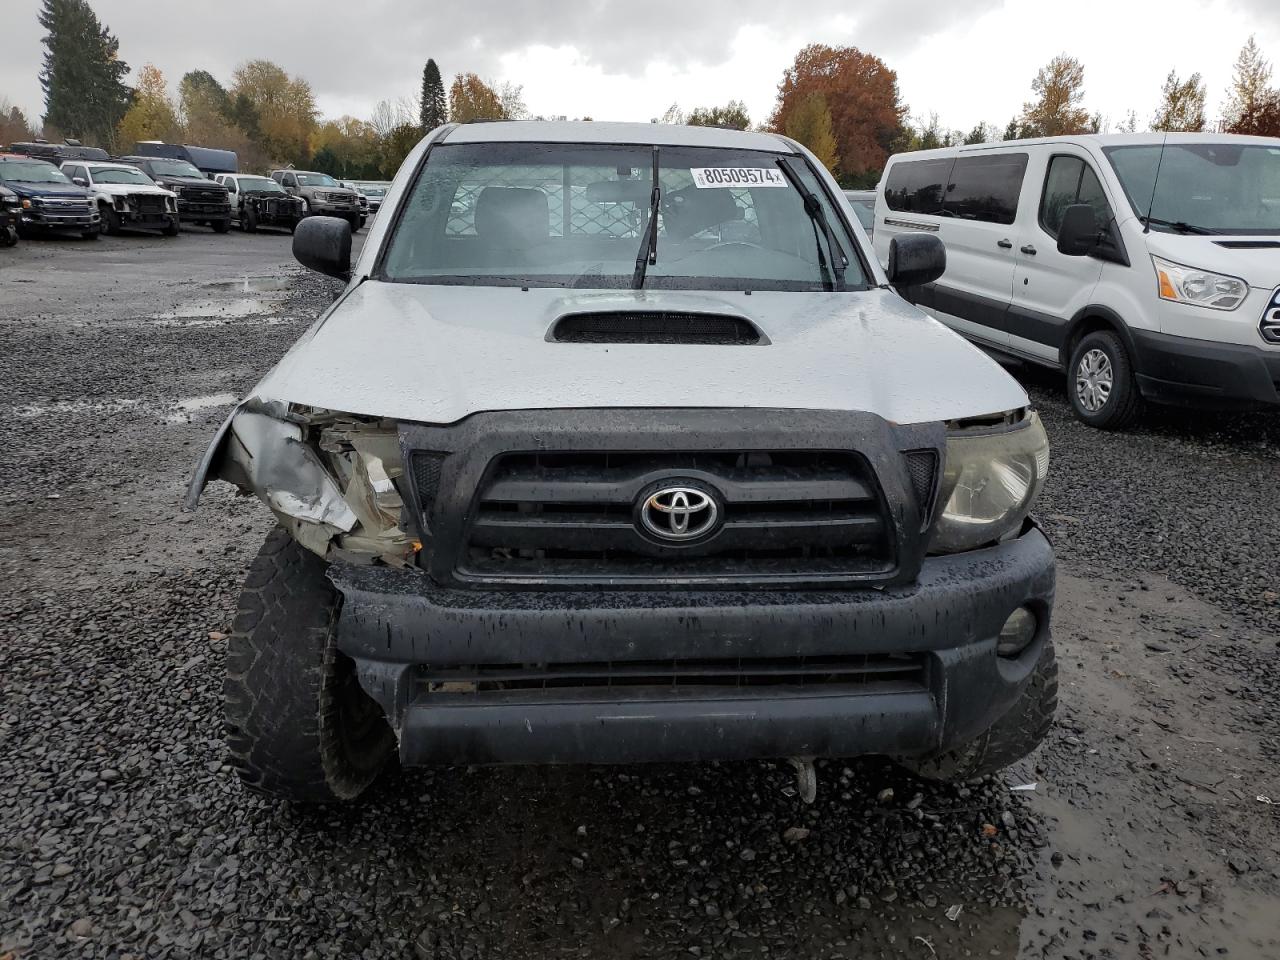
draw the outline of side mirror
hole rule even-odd
[[[72,182],[76,185],[82,187],[87,187],[88,184],[86,179],[81,177],[72,178]]]
[[[934,235],[925,233],[908,233],[890,240],[886,273],[890,284],[895,287],[917,286],[933,282],[943,275],[946,269],[946,249],[940,238]]]
[[[1097,247],[1099,240],[1099,232],[1096,214],[1093,208],[1087,204],[1073,204],[1065,208],[1057,239],[1057,250],[1062,254],[1068,256],[1086,256]]]
[[[346,281],[350,279],[352,234],[350,225],[346,220],[324,216],[313,216],[302,220],[297,226],[293,236],[292,247],[295,258],[304,266],[320,273]]]

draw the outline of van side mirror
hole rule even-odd
[[[1065,208],[1057,239],[1057,250],[1062,254],[1068,256],[1087,256],[1098,246],[1100,235],[1096,213],[1089,204],[1073,204]]]
[[[350,225],[346,220],[324,216],[312,216],[298,223],[293,236],[292,247],[295,258],[307,268],[345,281],[350,279],[352,234]]]
[[[933,282],[943,275],[946,269],[946,249],[940,238],[934,235],[925,233],[909,233],[891,239],[888,253],[887,274],[890,285],[896,287],[917,286]]]

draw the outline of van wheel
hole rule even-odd
[[[900,758],[899,764],[923,779],[951,782],[961,782],[992,774],[1026,757],[1044,740],[1051,728],[1057,705],[1058,673],[1053,642],[1048,638],[1028,683],[1014,705],[984,733],[968,743],[937,756],[926,758]]]
[[[1129,355],[1122,341],[1114,332],[1104,330],[1091,333],[1082,338],[1073,351],[1068,373],[1067,386],[1070,401],[1077,418],[1090,426],[1107,430],[1119,429],[1131,423],[1140,413],[1142,401]]]
[[[353,662],[336,649],[335,636],[342,595],[326,580],[326,563],[297,544],[282,528],[274,529],[249,568],[228,646],[224,699],[226,738],[232,763],[246,787],[255,792],[296,802],[319,803],[354,799],[371,784],[396,751],[396,741],[379,705],[360,688]]]

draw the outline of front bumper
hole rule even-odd
[[[1280,351],[1245,345],[1195,339],[1134,329],[1133,336],[1138,383],[1144,397],[1156,402],[1188,406],[1227,409],[1265,408],[1280,404]]]
[[[349,203],[345,204],[329,202],[310,201],[309,205],[311,214],[344,217],[359,215],[361,211],[355,203]]]
[[[201,202],[187,201],[179,197],[177,204],[178,215],[182,221],[208,221],[231,220],[231,207],[229,201],[223,202]]]
[[[69,214],[42,212],[36,209],[23,209],[20,220],[23,227],[50,230],[64,229],[71,230],[81,230],[95,229],[99,226],[100,218],[96,210],[85,214]]]
[[[439,587],[422,571],[334,565],[329,577],[344,596],[337,646],[355,661],[363,688],[380,703],[399,737],[401,761],[407,764],[625,762],[866,755],[929,756],[976,737],[1011,707],[1026,683],[1046,642],[1054,589],[1052,547],[1030,523],[1019,538],[988,549],[926,560],[915,583],[881,589],[727,592],[562,592],[482,591]],[[473,665],[588,664],[625,673],[629,664],[721,663],[731,677],[734,664],[796,662],[837,657],[910,657],[922,667],[913,681],[742,685],[730,679],[697,685],[549,685],[516,689],[467,689],[423,682],[428,671]],[[1024,604],[1037,612],[1038,636],[1018,658],[999,659],[995,641],[1007,616]]]

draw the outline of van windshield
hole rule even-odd
[[[636,269],[647,239],[653,177],[653,147],[642,145],[534,143],[480,143],[436,146],[410,189],[383,260],[382,275],[387,280],[425,283],[590,288],[630,288],[639,275],[645,288],[736,290],[820,290],[838,287],[829,265],[841,261],[845,289],[866,289],[866,278],[848,231],[816,175],[800,157],[791,158],[791,170],[817,199],[832,233],[830,240],[806,211],[803,197],[782,169],[776,152],[662,145],[658,150],[661,196],[655,261]]]
[[[1150,206],[1150,229],[1171,232],[1209,232],[1225,234],[1280,234],[1280,146],[1207,141],[1202,143],[1168,143],[1161,158],[1161,145],[1116,146],[1103,148],[1136,215],[1146,217]]]

